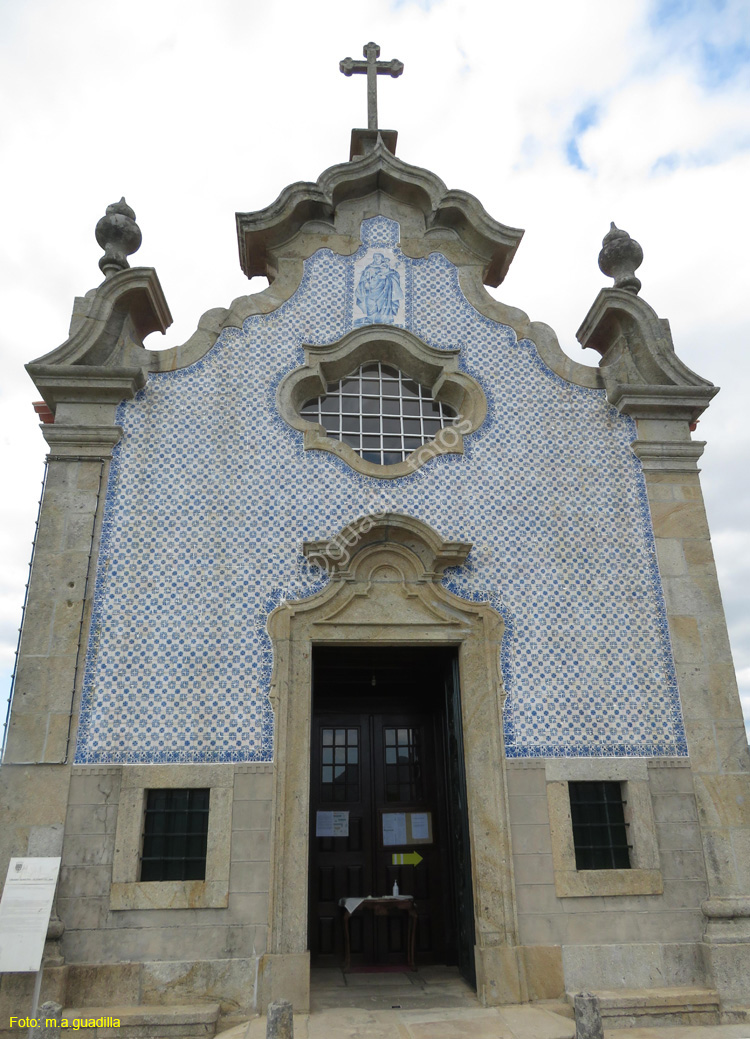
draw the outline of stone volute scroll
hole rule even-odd
[[[95,233],[97,242],[105,251],[99,262],[99,267],[107,278],[130,266],[127,257],[138,250],[143,242],[140,229],[135,221],[135,213],[122,196],[119,202],[107,206],[105,216],[100,219],[96,226]]]
[[[68,339],[57,348],[27,364],[26,369],[55,420],[44,425],[43,434],[55,456],[108,458],[121,435],[121,428],[115,425],[115,412],[120,401],[131,398],[146,385],[147,372],[152,368],[151,352],[144,348],[144,338],[154,331],[165,332],[173,320],[155,270],[147,267],[130,267],[127,257],[140,247],[142,237],[132,209],[123,199],[109,206],[96,226],[96,240],[105,251],[99,263],[106,280],[75,301]]]
[[[694,471],[705,444],[690,439],[690,432],[719,389],[686,366],[676,354],[668,321],[660,317],[638,294],[642,282],[634,275],[643,258],[643,249],[630,235],[612,223],[599,256],[599,268],[614,280],[614,287],[602,289],[576,335],[583,347],[595,349],[601,356],[599,367],[608,400],[617,410],[636,419],[638,423],[638,438],[632,445],[644,468],[665,471]]]

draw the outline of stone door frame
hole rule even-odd
[[[487,604],[467,602],[448,591],[440,584],[444,567],[462,563],[472,546],[443,540],[427,523],[397,513],[357,520],[357,536],[329,567],[332,579],[322,591],[308,599],[285,603],[272,612],[267,623],[275,657],[270,696],[275,715],[275,761],[271,847],[268,945],[259,967],[259,1005],[277,998],[290,999],[301,1011],[309,1007],[308,901],[310,745],[312,710],[312,650],[319,645],[374,645],[450,646],[458,649],[476,937],[475,954],[478,996],[485,1005],[520,1001],[514,894],[502,733],[503,688],[498,656],[504,628],[501,616]],[[321,559],[322,543],[306,543],[303,549],[310,559]]]

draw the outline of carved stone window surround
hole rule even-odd
[[[659,894],[663,893],[663,879],[660,867],[655,823],[648,781],[646,760],[594,759],[564,760],[546,760],[545,768],[553,861],[555,892],[559,898],[572,897]],[[631,843],[631,869],[577,870],[576,863],[568,783],[575,780],[586,781],[617,781],[622,782],[626,821]]]
[[[182,765],[158,765],[123,767],[117,821],[110,901],[110,910],[223,908],[228,906],[232,802],[234,774],[232,766]],[[148,789],[211,788],[205,880],[165,881],[139,881],[145,800]]]
[[[305,450],[325,450],[339,457],[355,470],[365,475],[385,479],[392,479],[408,475],[439,454],[463,454],[463,437],[479,428],[486,417],[487,403],[483,390],[476,380],[458,369],[459,350],[436,350],[405,330],[373,325],[354,330],[332,346],[305,346],[305,364],[283,378],[277,392],[277,404],[280,414],[290,426],[302,432]],[[348,376],[362,365],[374,361],[386,363],[398,368],[410,378],[431,390],[433,397],[450,405],[458,414],[455,425],[447,427],[402,462],[389,465],[380,465],[365,460],[347,444],[328,436],[322,425],[304,419],[298,412],[309,399],[326,393],[328,385]]]

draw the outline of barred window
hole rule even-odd
[[[577,781],[568,783],[569,791],[576,864],[578,870],[631,868],[627,827],[624,817],[624,803],[621,783],[613,781]]]
[[[184,789],[156,789],[147,791],[143,845],[141,861],[141,881],[205,880],[209,802],[210,789],[206,788]]]
[[[371,362],[361,366],[354,374],[328,386],[328,392],[305,403],[300,412],[302,418],[320,423],[330,436],[347,444],[367,461],[382,465],[396,464],[403,461],[414,451],[433,438],[457,417],[455,410],[445,403],[434,399],[430,391],[394,367],[380,362]]]

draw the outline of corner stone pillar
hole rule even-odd
[[[750,1000],[750,775],[750,757],[710,538],[697,471],[657,471],[644,469],[685,724],[710,896],[702,905],[706,923],[703,952],[724,1007]]]
[[[85,657],[94,578],[96,533],[112,449],[122,433],[116,426],[87,427],[54,423],[42,427],[50,451],[20,645],[6,751],[2,770],[7,802],[0,872],[4,878],[10,856],[29,854],[30,837],[39,838],[41,830],[61,829],[65,821],[70,764],[73,756],[78,714],[78,695]]]
[[[719,994],[723,1010],[750,1001],[750,757],[697,467],[705,444],[691,439],[690,432],[718,389],[689,369],[676,355],[668,325],[638,296],[635,283],[629,288],[602,289],[577,334],[580,343],[601,353],[600,370],[610,404],[636,420],[637,437],[632,446],[643,467],[680,695],[708,882],[708,898],[701,906],[706,922],[702,948],[707,969]]]
[[[155,330],[166,331],[172,319],[154,269],[128,267],[123,255],[126,269],[110,271],[101,286],[76,301],[68,341],[25,367],[55,419],[41,428],[50,450],[19,651],[6,750],[1,773],[3,800],[0,821],[0,883],[5,876],[9,857],[40,853],[35,849],[57,847],[64,828],[71,765],[74,754],[82,679],[88,642],[103,503],[112,451],[123,433],[115,424],[117,405],[145,387],[147,370],[158,365],[143,345],[143,338]]]

